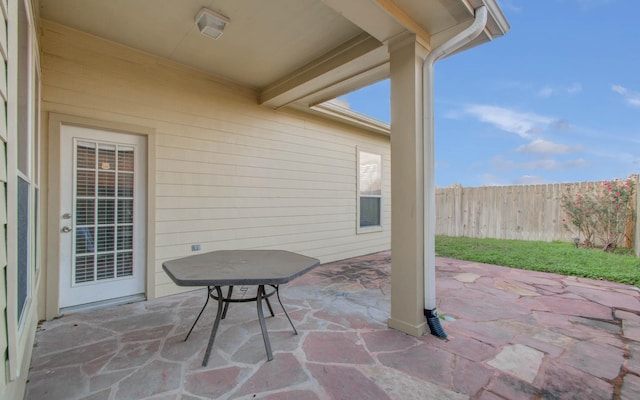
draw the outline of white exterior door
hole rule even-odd
[[[60,277],[59,288],[61,308],[115,299],[145,293],[146,237],[146,137],[73,126],[62,126],[60,147],[61,199],[60,222]]]

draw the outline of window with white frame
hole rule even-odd
[[[380,230],[382,224],[381,220],[382,212],[382,155],[367,151],[358,150],[358,172],[357,176],[358,198],[358,202],[357,206],[358,212],[358,232],[364,232],[374,230]]]
[[[36,2],[29,0],[9,0],[0,2],[0,9],[7,20],[6,50],[1,40],[2,55],[6,58],[6,71],[7,89],[5,94],[7,134],[0,138],[5,144],[6,176],[6,265],[6,309],[5,314],[7,345],[6,357],[9,381],[18,378],[24,362],[29,362],[24,357],[31,343],[25,338],[37,313],[33,301],[37,279],[38,201],[39,108],[40,80],[38,43],[32,8]]]
[[[17,316],[21,324],[27,302],[30,297],[36,268],[38,264],[36,248],[37,242],[38,173],[39,97],[39,74],[34,29],[29,17],[29,13],[23,1],[17,1],[18,8],[17,41],[18,46],[17,57],[17,118],[16,131],[17,155],[16,159],[17,167],[17,222],[16,226],[17,244],[16,255],[17,267]]]

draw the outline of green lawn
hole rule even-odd
[[[435,242],[436,254],[440,256],[530,270],[556,273],[566,275],[608,280],[640,286],[640,259],[625,249],[620,249],[613,253],[609,253],[596,249],[577,248],[571,243],[489,239],[479,239],[464,237],[457,237],[437,236]]]

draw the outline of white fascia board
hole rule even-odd
[[[390,124],[384,122],[355,111],[331,101],[318,104],[310,107],[311,110],[318,112],[335,120],[338,120],[354,126],[385,136],[390,137]]]
[[[383,44],[366,33],[363,33],[339,46],[330,52],[264,88],[260,94],[260,103],[274,108],[278,108],[289,104],[299,99],[333,84],[346,78],[345,73],[348,77],[353,74],[352,70],[366,71],[369,67],[368,63],[374,61],[381,49],[384,50]]]
[[[467,6],[471,12],[477,8],[483,5],[487,7],[488,15],[488,19],[486,29],[488,32],[491,39],[503,36],[510,30],[510,26],[504,14],[498,4],[496,0],[467,0]]]

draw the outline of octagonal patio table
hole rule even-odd
[[[272,316],[274,315],[268,298],[275,293],[295,334],[298,334],[280,298],[279,285],[289,282],[319,265],[319,260],[291,252],[280,250],[220,250],[167,261],[162,264],[164,270],[178,286],[207,286],[207,291],[205,303],[184,340],[188,338],[206,307],[210,297],[218,301],[216,318],[212,328],[202,365],[206,367],[221,319],[225,318],[230,303],[256,301],[258,316],[268,361],[273,359],[271,347],[265,322],[262,302],[264,298]],[[247,298],[232,298],[233,286],[257,286],[257,293],[255,297]],[[222,292],[224,285],[229,287],[226,297]],[[265,286],[272,288],[271,292],[265,290]]]

